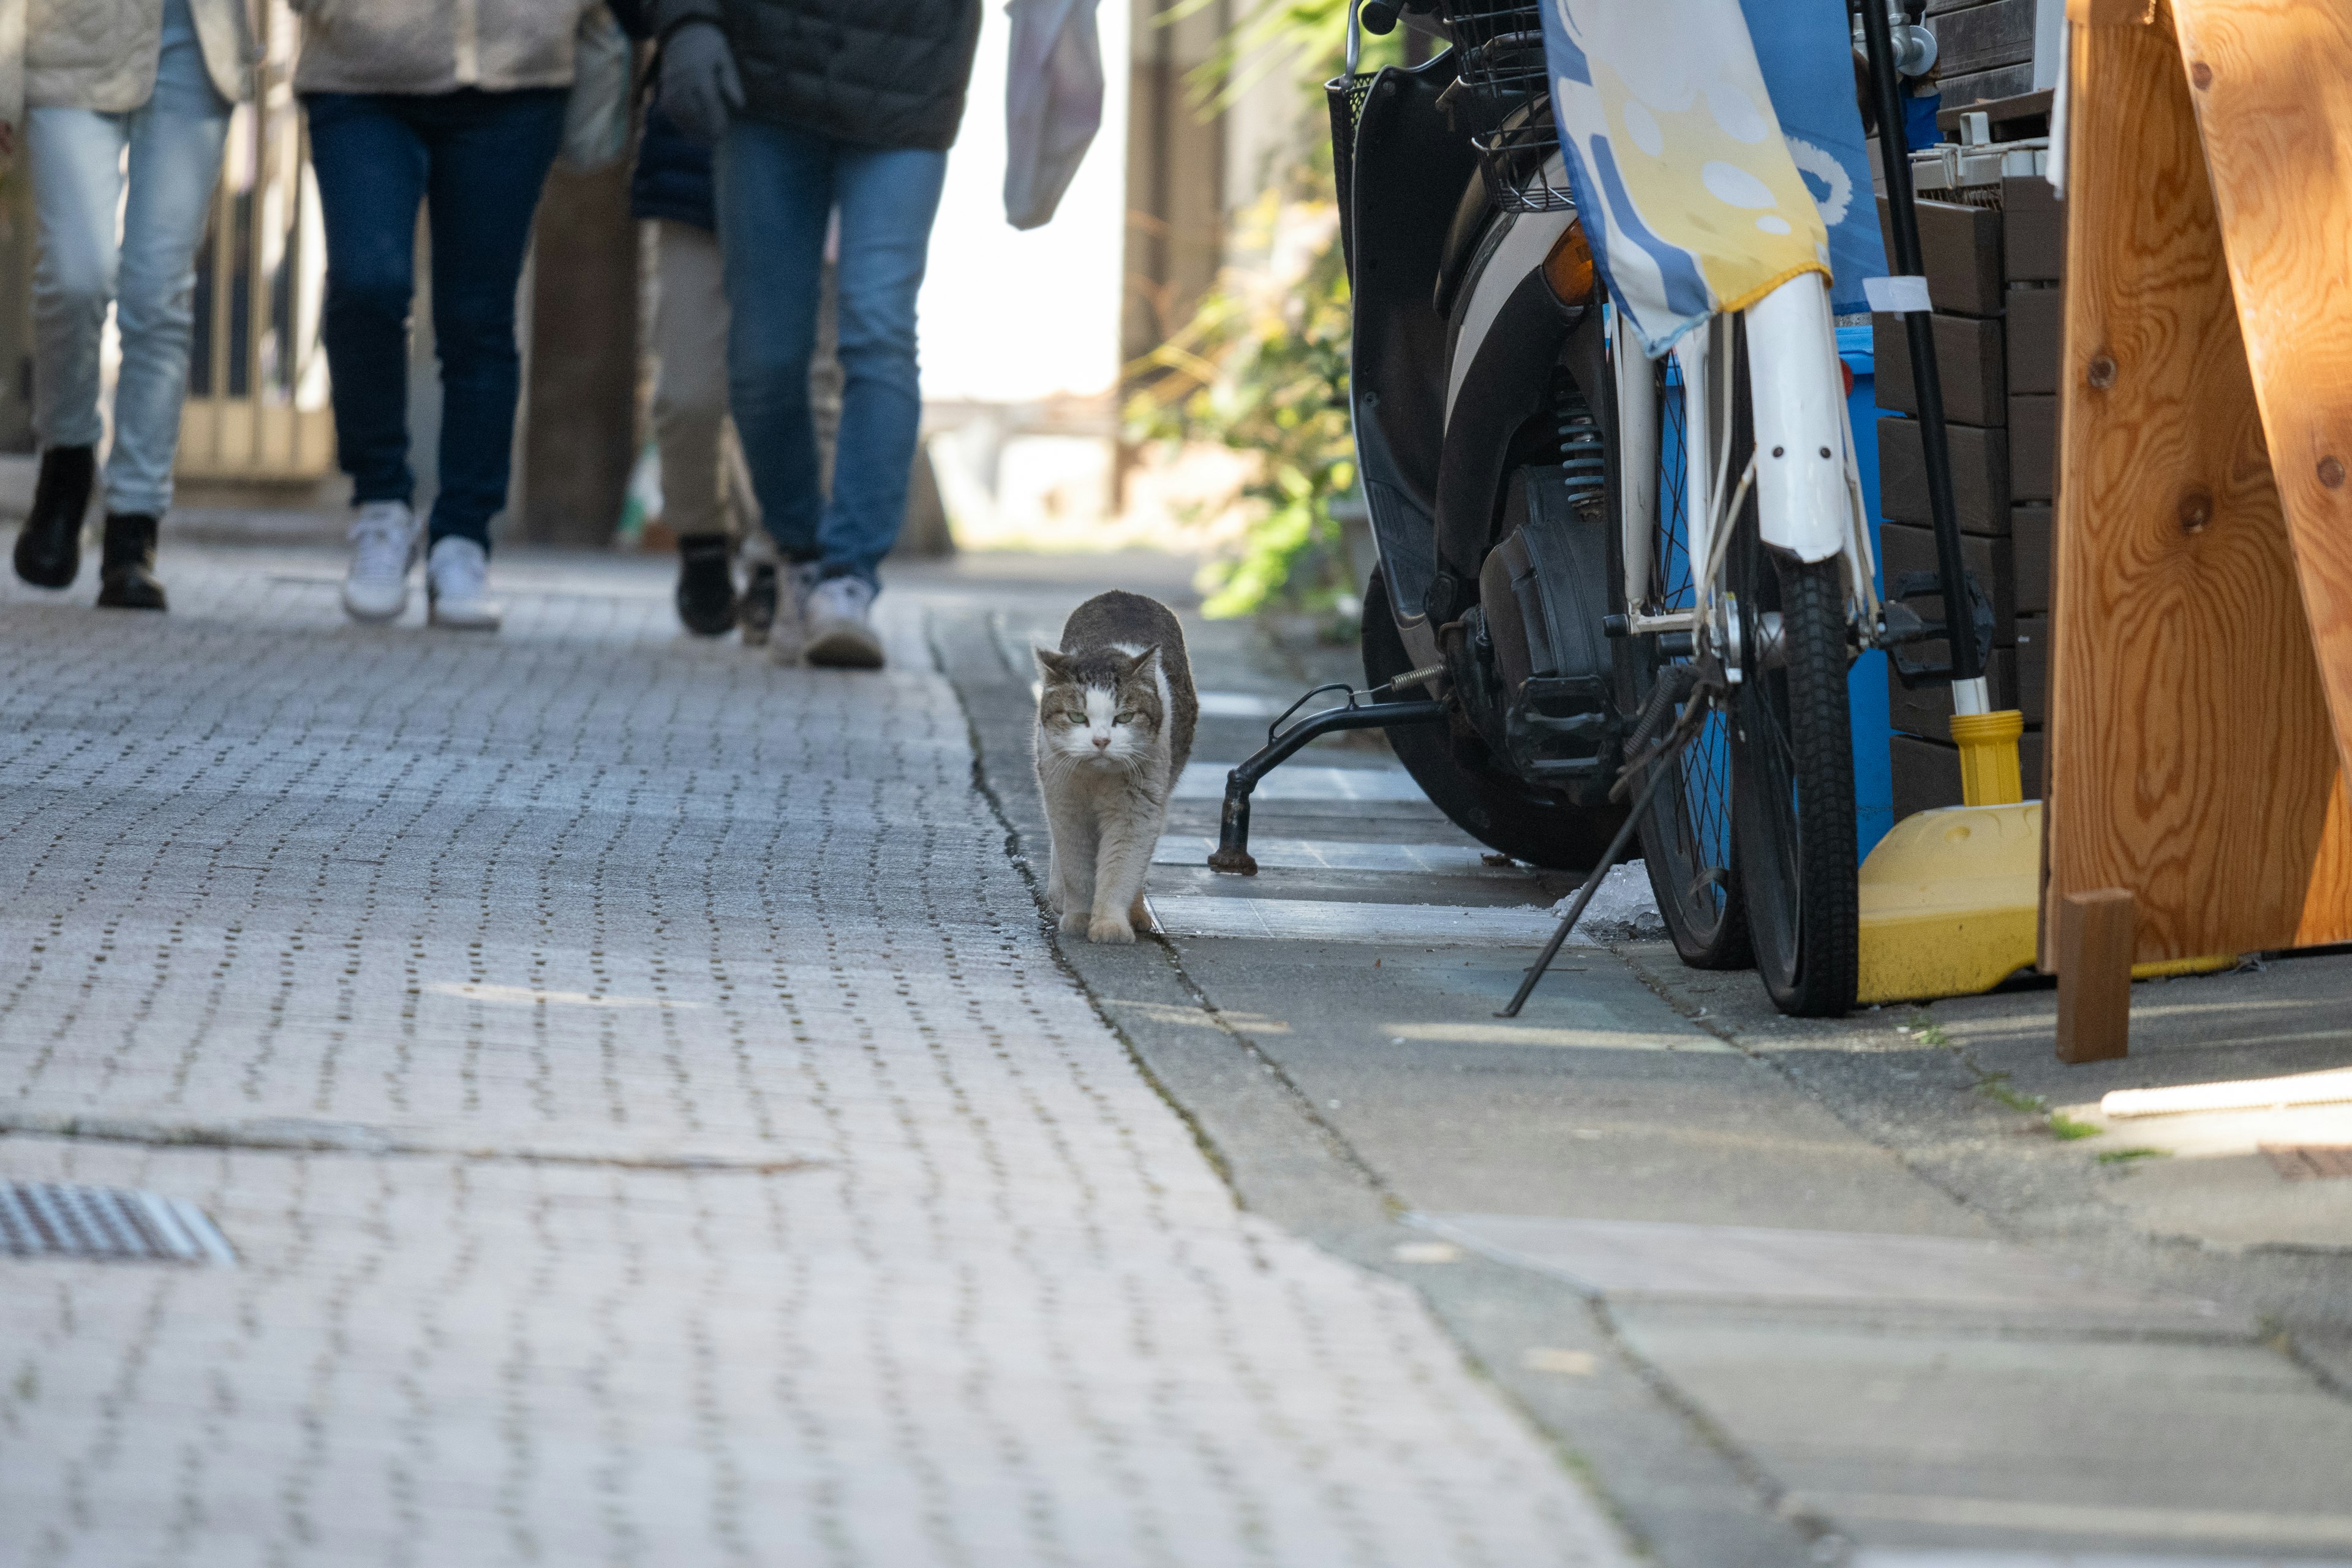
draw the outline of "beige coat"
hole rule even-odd
[[[13,97],[10,83],[0,79],[0,119],[15,121],[18,106],[78,108],[119,113],[142,108],[152,94],[160,54],[163,0],[0,0],[0,61],[21,61],[21,98]],[[257,55],[247,0],[190,0],[190,7],[208,73],[220,95],[234,103],[249,98],[251,68]],[[0,79],[16,75],[6,63],[0,63]]]
[[[574,43],[583,16],[598,0],[289,0],[303,20],[303,40],[295,77],[296,90],[431,94],[471,87],[490,90],[567,87],[572,82]]]

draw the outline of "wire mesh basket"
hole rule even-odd
[[[1459,89],[1491,200],[1505,210],[1553,211],[1572,206],[1549,97],[1549,76],[1538,6],[1496,0],[1455,0],[1444,7],[1444,21],[1456,50]]]
[[[1340,76],[1325,84],[1331,124],[1334,183],[1341,228],[1344,256],[1352,278],[1353,256],[1352,170],[1357,123],[1375,77],[1373,73],[1352,73]]]

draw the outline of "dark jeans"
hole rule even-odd
[[[940,151],[862,147],[802,129],[738,117],[719,150],[716,168],[719,232],[730,310],[730,404],[766,526],[787,560],[820,562],[824,576],[855,574],[871,584],[902,527],[921,413],[917,356],[916,306],[948,159]],[[838,353],[844,374],[843,405],[829,499],[821,487],[809,387],[829,216],[838,209]]]
[[[414,489],[407,424],[408,324],[415,289],[415,238],[419,201],[429,203],[433,325],[444,395],[439,447],[439,489],[431,517],[430,539],[458,535],[488,545],[488,521],[505,505],[520,375],[515,332],[516,293],[537,201],[561,138],[567,93],[560,89],[489,92],[471,89],[435,95],[318,93],[306,96],[313,162],[322,206],[329,260],[322,333],[329,358],[341,467],[354,481],[354,502],[411,500]]]

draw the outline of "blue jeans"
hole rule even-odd
[[[36,327],[34,430],[42,447],[97,446],[105,429],[100,407],[101,340],[110,302],[116,308],[121,355],[114,405],[115,433],[105,477],[106,505],[112,512],[160,516],[168,509],[192,337],[194,261],[220,169],[230,107],[214,89],[192,38],[161,56],[157,90],[145,106],[122,114],[61,107],[32,108],[26,129],[39,241],[32,290]],[[119,204],[122,220],[120,244],[115,231]]]
[[[787,560],[820,563],[823,576],[855,574],[871,584],[901,530],[921,414],[916,342],[916,304],[947,164],[942,151],[876,148],[838,141],[789,125],[737,119],[718,152],[715,189],[731,324],[729,347],[730,404],[765,524]],[[812,416],[810,373],[829,216],[839,212],[838,352],[845,376],[831,498],[823,495]]]
[[[429,525],[432,542],[454,534],[488,545],[488,521],[505,506],[520,382],[515,312],[518,284],[538,199],[561,138],[566,93],[553,89],[495,92],[469,89],[430,95],[318,93],[305,97],[327,243],[328,269],[322,330],[331,375],[340,463],[353,480],[353,502],[411,500],[414,490],[407,424],[408,322],[414,296],[416,220],[420,201],[429,204],[433,326],[444,395],[438,492]]]

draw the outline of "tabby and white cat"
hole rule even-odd
[[[1190,755],[1199,709],[1180,622],[1168,607],[1146,596],[1115,590],[1091,599],[1075,610],[1065,626],[1059,650],[1034,649],[1043,681],[1034,741],[1035,767],[1051,831],[1048,900],[1065,934],[1084,933],[1095,942],[1131,943],[1138,925],[1149,923],[1142,899],[1146,875],[1165,820],[1170,793]]]

